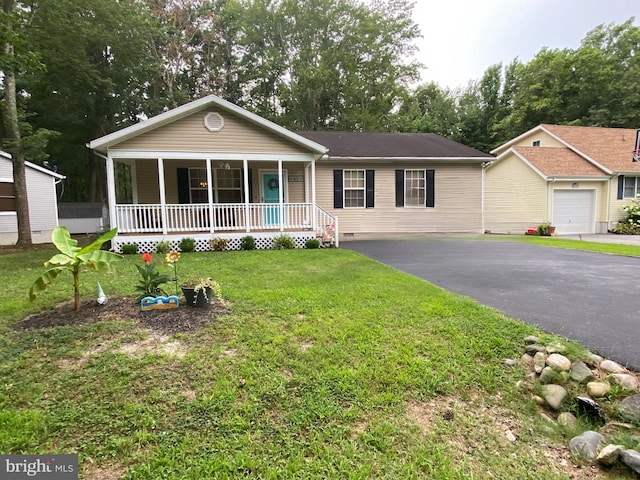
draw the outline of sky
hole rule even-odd
[[[600,24],[621,23],[635,16],[635,24],[640,26],[640,0],[416,0],[414,11],[414,21],[420,26],[423,38],[415,42],[419,49],[416,55],[417,60],[426,66],[422,73],[422,83],[434,81],[441,86],[453,89],[466,86],[470,80],[479,80],[488,67],[497,63],[507,64],[517,57],[523,62],[528,62],[543,48],[577,48],[586,34]]]

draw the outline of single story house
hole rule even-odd
[[[53,229],[58,225],[56,185],[64,179],[62,175],[30,162],[25,162],[26,177],[30,224],[33,243],[50,243]],[[0,245],[14,245],[18,239],[18,232],[13,171],[13,163],[11,155],[0,150]]]
[[[229,240],[229,249],[239,248],[242,236],[253,235],[259,248],[269,248],[273,237],[285,233],[293,237],[299,246],[330,228],[336,231],[336,244],[341,238],[380,233],[482,232],[482,167],[492,156],[432,134],[355,133],[351,132],[293,132],[215,96],[208,96],[89,142],[87,146],[105,159],[110,226],[119,228],[112,245],[118,250],[126,243],[137,243],[141,251],[152,251],[157,242],[169,240],[176,247],[182,237],[195,238],[197,250],[207,250],[211,239],[221,236]]]
[[[529,228],[545,223],[555,226],[557,235],[607,233],[626,215],[622,208],[640,193],[640,163],[633,162],[636,134],[636,129],[568,126],[541,124],[493,150],[498,159],[486,167],[484,200],[485,230],[494,233],[509,233],[522,234]]]

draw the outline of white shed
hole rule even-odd
[[[25,161],[28,200],[29,204],[29,212],[33,243],[51,243],[51,235],[53,230],[58,224],[56,184],[63,180],[64,176],[32,163]],[[0,150],[0,245],[12,245],[16,243],[18,238],[17,217],[15,206],[15,193],[13,175],[13,164],[11,155]]]

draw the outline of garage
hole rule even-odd
[[[554,190],[553,195],[553,223],[556,227],[556,232],[561,235],[568,234],[595,233],[595,219],[594,215],[595,207],[595,190]]]

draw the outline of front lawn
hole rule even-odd
[[[12,327],[28,313],[46,309],[72,297],[71,277],[61,277],[32,305],[27,304],[27,290],[53,251],[0,255],[0,269],[5,279],[0,295],[0,453],[79,453],[81,478],[98,479],[315,478],[559,479],[572,478],[634,478],[622,468],[606,472],[571,465],[564,433],[542,421],[533,399],[513,386],[525,376],[521,367],[504,367],[504,358],[520,358],[525,335],[538,334],[552,342],[556,339],[464,297],[453,295],[421,280],[386,267],[355,252],[336,249],[183,254],[177,269],[180,276],[198,272],[218,280],[230,311],[197,331],[168,335],[123,317],[93,324],[61,326],[37,330],[16,330]],[[95,297],[98,279],[108,296],[132,296],[140,257],[135,255],[115,263],[113,275],[87,273],[82,276],[83,299]],[[566,342],[572,352],[581,352],[580,346]]]

